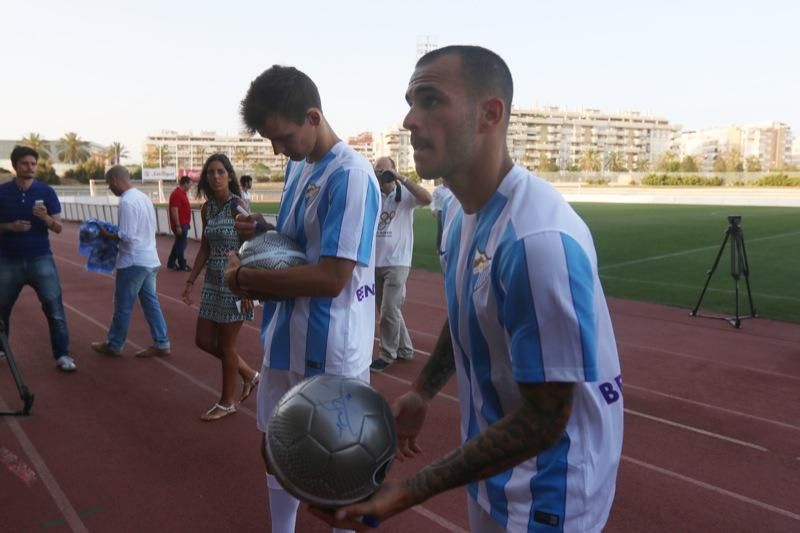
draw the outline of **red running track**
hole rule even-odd
[[[25,288],[13,312],[11,342],[16,360],[36,400],[30,418],[3,417],[0,426],[0,532],[66,531],[123,532],[244,532],[269,530],[263,471],[258,453],[259,435],[255,428],[253,398],[235,415],[213,423],[203,423],[197,417],[216,400],[221,373],[215,359],[193,347],[196,308],[187,308],[179,299],[186,275],[164,270],[159,276],[159,295],[169,326],[174,355],[166,359],[136,360],[132,353],[150,342],[147,327],[137,305],[123,358],[111,359],[91,352],[90,341],[103,340],[112,310],[113,277],[84,272],[85,259],[77,254],[77,224],[66,224],[64,233],[51,239],[62,282],[77,373],[63,376],[51,360],[45,321],[32,290]],[[624,301],[610,300],[625,379],[626,421],[624,447],[616,499],[606,531],[794,532],[800,530],[800,326],[761,320],[746,321],[739,331],[722,322],[688,317],[687,310]],[[382,374],[373,376],[373,385],[390,399],[402,392],[422,367],[445,315],[441,277],[415,270],[410,277],[404,313],[418,353],[412,362],[398,362]],[[384,523],[381,532],[466,532],[465,491],[455,489]],[[389,476],[405,477],[458,444],[458,415],[454,382],[432,404],[422,439],[425,456],[412,462],[396,463]],[[258,320],[242,329],[239,346],[242,354],[253,366],[260,363]],[[20,405],[12,379],[4,364],[0,365],[0,410]],[[297,531],[314,533],[330,530],[301,510]],[[172,240],[159,237],[159,253],[165,262]],[[198,245],[191,242],[187,257],[193,258]]]

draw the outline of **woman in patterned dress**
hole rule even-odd
[[[244,320],[253,320],[253,306],[250,300],[241,300],[241,310],[237,308],[237,297],[229,290],[224,281],[224,273],[228,251],[239,249],[240,241],[234,226],[234,221],[240,190],[233,167],[226,155],[218,153],[209,157],[203,166],[197,188],[197,196],[206,200],[201,209],[203,228],[201,244],[182,296],[187,306],[192,303],[193,284],[205,266],[206,272],[201,297],[195,340],[198,347],[220,359],[222,363],[222,390],[220,400],[200,417],[205,421],[213,421],[236,412],[235,398],[237,375],[243,379],[243,389],[239,402],[244,401],[254,389],[259,380],[259,373],[251,368],[237,353],[236,340]]]

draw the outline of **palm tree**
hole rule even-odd
[[[599,171],[601,166],[599,154],[596,150],[591,149],[582,153],[580,160],[579,165],[582,171]]]
[[[46,141],[42,140],[38,133],[32,132],[18,141],[20,145],[29,147],[37,151],[41,159],[48,160],[50,156]]]
[[[234,152],[237,160],[239,160],[242,173],[245,173],[247,169],[252,155],[249,149],[245,147],[237,147]]]
[[[620,154],[617,151],[613,151],[608,154],[607,164],[606,166],[609,171],[614,172],[622,172],[626,170],[624,163]]]
[[[120,164],[121,159],[128,157],[128,153],[125,147],[119,142],[115,141],[108,147],[107,152],[107,156],[109,160],[111,160],[112,164],[116,165]]]
[[[59,142],[60,146],[60,150],[58,156],[60,161],[75,164],[84,162],[90,158],[89,141],[81,140],[75,132],[69,132],[62,137]]]

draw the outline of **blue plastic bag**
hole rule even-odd
[[[98,220],[94,218],[89,218],[81,223],[79,231],[79,253],[88,257],[87,266],[87,271],[91,272],[112,273],[115,269],[118,250],[118,240],[110,239],[103,238],[100,234],[101,227],[107,231],[116,234],[119,230],[117,226],[108,222]]]

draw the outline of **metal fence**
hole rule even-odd
[[[118,198],[113,197],[64,196],[59,198],[62,206],[61,216],[63,220],[81,222],[89,218],[93,218],[118,224]],[[154,206],[156,217],[156,234],[172,234],[170,226],[168,206]],[[191,225],[188,236],[192,239],[200,239],[203,228],[201,212],[199,208],[193,208],[191,214]],[[268,214],[264,217],[271,223],[275,223],[275,216]]]

